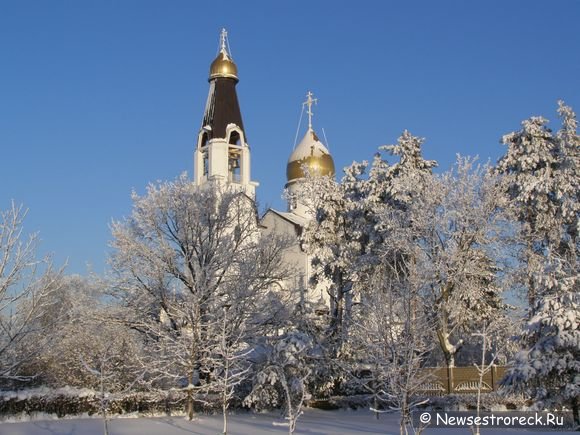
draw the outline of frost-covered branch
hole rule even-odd
[[[0,213],[0,381],[5,380],[22,381],[33,378],[37,373],[22,373],[20,369],[42,351],[51,338],[42,332],[59,319],[55,316],[52,320],[46,314],[52,307],[51,294],[60,288],[63,268],[54,271],[50,258],[36,259],[38,235],[32,234],[26,238],[23,233],[23,226],[27,210],[13,203],[9,209]]]

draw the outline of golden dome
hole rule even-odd
[[[335,170],[333,159],[328,150],[320,141],[313,130],[309,128],[306,134],[300,143],[295,149],[288,160],[287,169],[287,181],[290,183],[306,176],[302,166],[306,166],[310,175],[321,176],[334,176]]]
[[[209,80],[220,77],[228,78],[232,78],[238,81],[237,72],[237,66],[230,57],[225,50],[221,50],[215,60],[212,63],[210,67],[210,73]]]

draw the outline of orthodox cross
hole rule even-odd
[[[222,28],[220,36],[220,51],[225,54],[228,54],[228,51],[226,47],[227,41],[227,32],[225,28]]]
[[[311,131],[312,127],[312,118],[313,114],[312,109],[312,105],[317,103],[317,99],[312,98],[313,96],[312,92],[309,91],[307,94],[307,98],[306,102],[303,103],[303,106],[307,106],[308,108],[307,115],[308,113],[309,123],[309,128]]]

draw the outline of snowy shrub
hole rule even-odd
[[[101,413],[101,403],[100,392],[87,389],[76,389],[67,387],[54,390],[46,388],[20,391],[6,391],[0,393],[0,418],[22,415],[33,415],[37,413],[51,414],[58,417],[88,415],[96,415]],[[183,414],[183,408],[187,398],[185,393],[181,391],[155,392],[147,392],[119,394],[111,394],[108,398],[108,414],[117,414],[138,413],[144,415],[160,415]],[[208,404],[196,404],[196,412],[213,412],[219,409],[219,396],[209,398]]]
[[[307,387],[307,382],[312,373],[313,362],[311,353],[313,348],[313,341],[307,334],[297,331],[291,331],[274,342],[267,363],[256,375],[254,381],[254,387],[251,393],[245,398],[244,403],[249,406],[278,402],[280,395],[283,401],[289,433],[293,433],[298,419],[302,413],[302,408],[306,400],[311,399]]]

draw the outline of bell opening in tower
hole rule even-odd
[[[228,155],[228,164],[229,170],[228,181],[235,183],[241,183],[241,163],[240,165],[241,156],[240,151],[236,149],[230,148]]]
[[[234,130],[235,131],[231,132],[229,140],[229,144],[241,146],[241,138],[240,133]]]
[[[207,145],[209,141],[209,137],[207,132],[204,132],[201,139],[200,146],[203,147]]]

